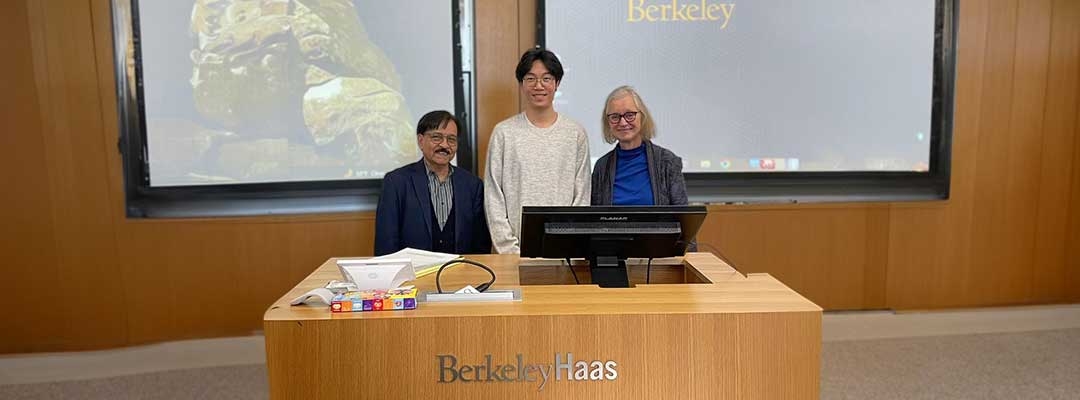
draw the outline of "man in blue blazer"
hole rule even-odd
[[[448,111],[432,111],[422,117],[417,125],[417,142],[424,156],[421,160],[387,173],[383,179],[382,191],[376,211],[375,244],[374,255],[390,254],[406,247],[455,254],[490,254],[491,244],[484,211],[483,182],[469,171],[453,167],[450,163],[456,153],[458,141],[458,120]]]

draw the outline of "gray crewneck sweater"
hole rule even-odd
[[[590,202],[590,162],[587,136],[583,126],[560,114],[552,126],[545,128],[535,126],[521,113],[505,120],[496,125],[491,136],[487,153],[486,176],[484,183],[485,209],[492,242],[498,253],[520,253],[521,210],[523,206],[587,206]]]

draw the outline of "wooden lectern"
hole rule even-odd
[[[650,284],[646,284],[646,264],[629,265],[631,288],[601,288],[590,284],[587,265],[572,266],[582,284],[576,285],[568,267],[558,260],[519,259],[516,255],[480,255],[467,257],[492,267],[498,277],[493,289],[521,288],[521,300],[505,302],[419,303],[417,310],[344,313],[331,314],[326,305],[289,306],[290,300],[333,279],[342,279],[331,258],[270,307],[264,318],[271,399],[793,399],[818,399],[821,340],[821,308],[766,274],[743,275],[710,253],[691,253],[682,258],[655,261],[648,272]],[[441,278],[444,291],[486,281],[487,273],[467,265],[447,269]],[[435,290],[434,274],[414,282],[421,291]]]

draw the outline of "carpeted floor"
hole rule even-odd
[[[940,336],[894,339],[826,342],[823,346],[821,380],[821,399],[1080,399],[1080,329],[1014,333]],[[264,399],[268,397],[265,365],[238,366],[193,369],[89,380],[0,386],[0,399]]]
[[[265,364],[254,365],[202,368],[124,376],[100,379],[15,385],[0,385],[0,399],[21,400],[52,400],[56,399],[105,400],[141,399],[152,400],[171,400],[228,399],[232,400],[261,399],[269,398],[268,387]]]
[[[943,336],[897,339],[833,342],[824,344],[822,354],[821,399],[1080,399],[1080,329],[1016,333]]]

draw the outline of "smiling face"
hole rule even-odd
[[[417,135],[418,144],[423,154],[424,158],[429,165],[443,167],[448,166],[456,154],[458,135],[458,129],[454,121],[449,120],[443,127],[425,132],[422,134]]]
[[[641,126],[643,115],[631,95],[626,95],[613,99],[607,106],[605,115],[611,133],[619,142],[621,147],[628,149],[636,148],[642,143]]]
[[[527,106],[534,109],[550,109],[552,106],[553,99],[558,88],[559,83],[541,61],[538,60],[533,62],[529,72],[525,75],[520,84],[521,95],[525,100]]]

